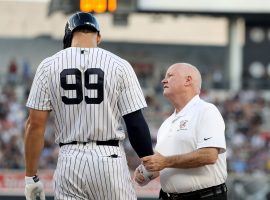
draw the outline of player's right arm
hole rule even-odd
[[[48,90],[47,69],[43,66],[47,66],[50,60],[46,58],[38,67],[33,81],[27,103],[27,107],[29,107],[29,116],[26,122],[25,127],[25,158],[26,172],[26,176],[32,176],[36,175],[39,157],[43,147],[44,139],[44,134],[47,120],[49,116],[49,113],[51,109],[50,102],[50,98]]]
[[[25,127],[25,154],[26,176],[29,176],[27,177],[35,176],[37,173],[38,163],[41,152],[43,148],[44,142],[44,134],[46,125],[49,115],[49,111],[42,111],[38,110],[30,109],[29,116],[26,122]]]
[[[25,195],[27,200],[34,200],[38,195],[41,200],[45,200],[45,195],[43,185],[39,179],[37,175],[37,171],[40,155],[44,145],[44,136],[46,124],[48,119],[51,108],[50,100],[50,96],[48,90],[48,83],[46,71],[44,67],[43,67],[45,62],[47,68],[49,65],[48,59],[45,59],[38,68],[33,81],[30,93],[28,98],[27,105],[30,109],[29,110],[29,115],[25,124],[25,136],[24,140],[25,156],[25,165],[26,169],[25,180]]]
[[[49,111],[42,111],[38,110],[30,109],[30,113],[25,125],[25,138],[24,142],[25,146],[24,145],[25,151],[25,163],[26,167],[25,178],[25,195],[27,200],[34,200],[38,195],[41,200],[45,200],[45,195],[43,185],[39,180],[37,173],[38,163],[40,156],[42,150],[44,145],[44,134],[46,125],[49,115]]]

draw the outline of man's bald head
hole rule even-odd
[[[201,75],[198,69],[194,66],[190,64],[186,63],[175,63],[168,68],[174,70],[175,70],[180,74],[183,76],[190,77],[192,82],[192,86],[197,94],[199,94],[201,89],[202,80]]]

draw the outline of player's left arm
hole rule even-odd
[[[24,141],[25,153],[26,175],[27,177],[31,177],[37,174],[38,163],[40,155],[44,145],[44,134],[46,125],[49,115],[50,111],[44,111],[32,109],[30,109],[29,115],[25,125],[25,137]]]
[[[150,155],[153,155],[153,151],[151,137],[150,133],[149,128],[145,120],[141,110],[136,111],[123,116],[127,129],[129,139],[130,143],[137,154],[140,158]]]
[[[140,158],[149,155],[153,155],[153,151],[151,138],[149,128],[142,113],[142,109],[147,106],[143,93],[136,75],[131,65],[127,61],[123,60],[126,65],[118,67],[120,68],[118,77],[119,89],[118,107],[125,122],[130,143],[137,154]]]

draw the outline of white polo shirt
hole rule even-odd
[[[206,188],[224,183],[227,177],[226,154],[226,145],[224,132],[225,128],[224,120],[215,105],[202,101],[197,94],[179,113],[174,113],[167,119],[164,122],[159,129],[157,139],[157,143],[155,150],[165,156],[189,153],[201,148],[208,147],[216,147],[220,149],[217,161],[212,165],[208,165],[196,168],[185,169],[173,168],[166,168],[160,172],[160,180],[162,189],[166,192],[171,193],[183,193]]]

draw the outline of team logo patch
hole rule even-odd
[[[181,121],[180,122],[179,129],[182,130],[187,130],[187,124],[188,120],[183,120]]]

